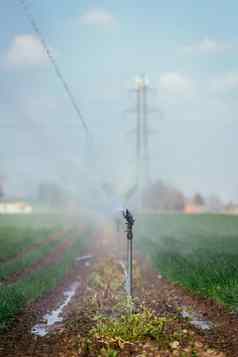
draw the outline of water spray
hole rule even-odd
[[[127,280],[128,278],[127,287],[128,291],[127,291],[129,299],[133,297],[133,226],[135,222],[134,218],[128,209],[126,209],[123,213],[123,217],[125,218],[127,227],[126,234],[127,232]]]

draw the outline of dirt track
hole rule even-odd
[[[112,246],[110,239],[104,237],[105,232],[98,232],[97,236],[104,239],[98,240],[98,246],[89,252],[97,257],[91,266],[86,266],[84,262],[79,262],[75,264],[74,270],[59,287],[46,297],[32,305],[18,317],[14,325],[9,332],[0,337],[0,356],[34,357],[41,356],[51,356],[55,357],[65,356],[69,357],[76,356],[100,356],[99,351],[91,354],[83,352],[82,342],[95,323],[92,316],[95,312],[88,306],[89,296],[96,296],[99,307],[105,311],[105,305],[109,313],[113,313],[113,295],[110,284],[114,279],[113,272],[104,288],[93,289],[88,287],[88,279],[92,273],[99,269],[100,264],[108,264],[111,260],[110,256],[118,251],[118,237],[111,237],[114,241]],[[237,338],[238,328],[238,317],[228,312],[221,306],[212,301],[193,296],[183,289],[172,284],[161,278],[159,274],[152,269],[146,259],[138,257],[137,262],[138,271],[136,279],[135,295],[138,301],[154,311],[156,315],[176,318],[176,328],[180,331],[188,331],[189,336],[194,339],[194,343],[197,350],[197,356],[227,356],[234,357],[238,356],[238,342]],[[80,279],[81,286],[71,303],[64,312],[65,320],[64,324],[58,324],[55,330],[46,337],[32,336],[31,331],[32,327],[44,313],[53,308],[60,302],[64,288],[77,279]],[[121,352],[119,356],[183,356],[173,351],[161,352],[159,347],[148,341],[141,346],[141,351],[137,351],[135,346],[125,347]],[[210,330],[201,330],[193,326],[187,321],[180,317],[180,310],[183,305],[196,312],[214,325]],[[184,356],[195,356],[188,351]],[[114,256],[113,260],[118,261],[118,257]]]

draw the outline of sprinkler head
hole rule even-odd
[[[127,208],[124,212],[123,210],[123,215],[127,222],[128,223],[133,226],[135,221],[134,217],[132,215],[128,209]]]
[[[132,240],[133,238],[133,234],[132,229],[135,222],[135,219],[134,218],[128,209],[127,208],[124,212],[123,210],[123,216],[126,220],[127,229],[126,233],[127,231],[127,238],[128,240]]]

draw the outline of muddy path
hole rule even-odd
[[[110,342],[95,338],[88,344],[88,339],[92,330],[98,323],[95,317],[99,314],[103,316],[118,318],[119,314],[116,307],[125,294],[124,285],[124,273],[120,263],[123,256],[117,254],[121,251],[123,244],[119,236],[102,230],[96,233],[97,239],[97,244],[89,248],[83,259],[76,259],[74,269],[56,289],[46,296],[28,307],[22,314],[18,316],[12,328],[6,333],[0,336],[0,356],[17,356],[22,357],[55,356],[109,356],[105,351],[105,346],[109,346]],[[164,318],[170,320],[166,334],[171,339],[162,345],[149,336],[137,343],[127,342],[118,344],[114,341],[112,345],[119,352],[118,356],[230,356],[234,357],[238,356],[238,343],[237,339],[238,327],[238,319],[236,315],[226,311],[223,307],[212,301],[195,296],[162,278],[158,272],[154,271],[145,257],[137,256],[135,266],[135,303],[139,310],[143,306],[152,311],[155,318]],[[63,304],[65,300],[65,291],[76,282],[80,283],[69,302],[62,312],[62,319],[52,326],[47,334],[43,337],[32,334],[32,328],[43,321],[43,316]]]

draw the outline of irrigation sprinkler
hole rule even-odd
[[[125,218],[127,227],[126,233],[127,233],[127,280],[128,297],[131,298],[133,297],[133,226],[135,222],[134,218],[128,209],[126,209],[123,213],[123,217]]]

